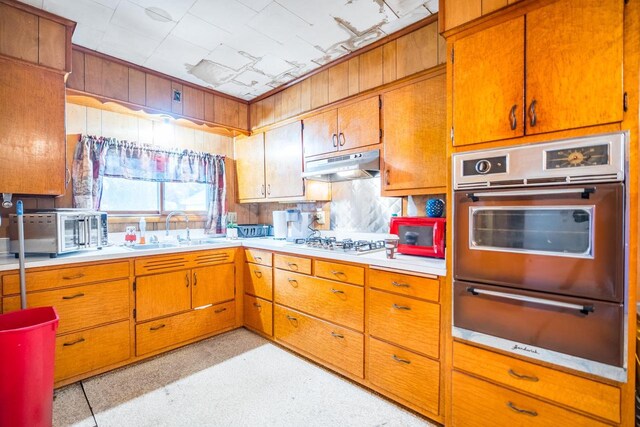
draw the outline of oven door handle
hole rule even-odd
[[[526,296],[508,293],[479,289],[472,287],[467,287],[465,290],[473,295],[487,295],[502,298],[545,305],[558,307],[578,310],[585,315],[594,312],[594,307],[591,305],[582,305],[569,303],[546,299]]]
[[[595,193],[595,187],[589,188],[556,189],[532,190],[499,191],[493,192],[467,193],[466,197],[470,199],[474,202],[476,202],[482,197],[514,197],[527,196],[550,195],[575,194],[580,194],[582,199],[589,199],[590,194]]]

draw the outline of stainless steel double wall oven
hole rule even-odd
[[[453,296],[454,336],[620,381],[626,380],[625,340],[626,334],[626,237],[625,132],[562,141],[455,155],[453,159],[454,189],[454,272]]]

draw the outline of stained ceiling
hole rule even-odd
[[[26,3],[77,22],[72,43],[206,87],[249,100],[348,53],[409,25],[438,11],[438,0],[148,0],[21,0]]]

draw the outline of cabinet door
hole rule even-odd
[[[302,144],[302,128],[300,120],[292,123],[269,131],[265,133],[265,157],[266,179],[266,192],[268,198],[276,198],[302,196],[304,192],[303,179],[301,178],[303,161]]]
[[[343,150],[365,146],[378,144],[380,141],[380,104],[379,97],[375,96],[338,109],[339,149]]]
[[[191,279],[189,270],[181,270],[181,271],[138,277],[136,280],[136,320],[139,322],[191,309]]]
[[[264,145],[264,134],[260,133],[244,138],[236,139],[235,144],[236,170],[238,185],[237,195],[239,200],[264,198],[266,193],[265,182]]]
[[[458,146],[522,136],[524,132],[524,103],[524,17],[519,17],[454,42],[453,83],[453,113],[454,145]]]
[[[332,152],[337,150],[338,139],[337,118],[337,110],[332,110],[304,119],[303,144],[305,157],[328,153]]]
[[[193,280],[192,307],[195,308],[231,300],[235,297],[235,269],[234,264],[223,264],[219,265],[192,269]]]
[[[445,187],[447,166],[445,149],[446,145],[446,76],[442,74],[432,78],[394,90],[384,94],[384,153],[385,175],[383,181],[383,190],[392,190]]]
[[[527,15],[526,36],[527,53],[526,62],[527,134],[534,134],[621,121],[623,113],[623,80],[622,76],[623,56],[623,1],[582,0],[578,1],[560,1],[533,11]]]

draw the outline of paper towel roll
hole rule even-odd
[[[273,231],[275,239],[286,239],[287,235],[287,230],[286,211],[273,211]]]

